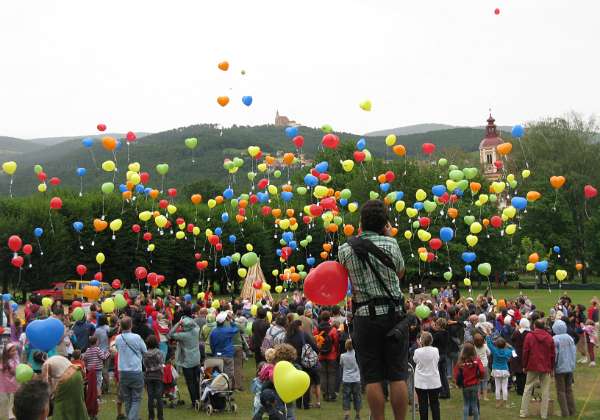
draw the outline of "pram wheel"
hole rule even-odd
[[[194,409],[197,411],[200,411],[202,407],[200,401],[196,401],[194,405]]]
[[[214,410],[212,405],[211,404],[207,404],[205,410],[206,408],[206,414],[210,416],[211,415],[212,415]]]
[[[234,413],[236,413],[238,408],[236,403],[231,403],[230,407],[230,411]]]

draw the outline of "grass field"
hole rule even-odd
[[[577,407],[578,419],[600,419],[600,367],[590,368],[586,366],[578,365],[575,375],[574,389]],[[517,419],[519,415],[520,397],[511,391],[510,399],[515,407],[496,409],[493,395],[489,395],[492,399],[488,401],[481,401],[481,420],[497,418],[508,419]],[[333,420],[342,419],[343,415],[340,400],[335,403],[322,402],[322,409],[296,410],[296,418],[303,420]],[[236,414],[226,413],[212,415],[220,419],[250,419],[252,414],[252,402],[253,396],[247,391],[236,393],[236,400],[239,410]],[[204,413],[197,413],[189,408],[189,400],[183,378],[180,378],[179,382],[183,397],[188,405],[174,409],[165,408],[165,419],[185,420],[208,416]],[[441,417],[445,420],[462,419],[462,396],[460,390],[454,389],[450,400],[442,400],[441,407]],[[547,311],[563,293],[557,290],[550,292],[546,290],[529,290],[524,292],[535,302],[539,309]],[[110,394],[105,396],[101,405],[100,420],[116,419],[115,394],[115,389],[111,386]],[[596,292],[580,291],[571,291],[567,294],[576,302],[581,302],[587,305]],[[511,298],[519,295],[519,289],[499,289],[494,292],[495,298]],[[248,385],[254,374],[254,361],[250,360],[245,366],[245,381]],[[147,419],[146,396],[144,395],[141,413],[141,419]],[[368,418],[368,410],[364,398],[362,418]],[[555,416],[549,418],[559,418],[560,412],[557,401],[554,405]],[[392,419],[391,410],[386,410],[386,419]],[[555,388],[552,384],[552,398],[555,399]],[[249,389],[247,384],[244,389]]]

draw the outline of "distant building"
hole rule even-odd
[[[275,119],[275,126],[282,127],[293,125],[295,125],[297,121],[291,120],[286,116],[282,115],[280,115],[277,109]]]
[[[484,139],[480,143],[479,147],[480,157],[480,163],[483,169],[483,173],[486,178],[492,180],[498,180],[501,176],[500,170],[494,165],[498,158],[496,147],[503,142],[498,133],[494,118],[490,115],[487,121],[486,131]]]

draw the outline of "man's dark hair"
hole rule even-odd
[[[296,314],[300,315],[300,316],[304,315],[305,308],[304,305],[298,305],[296,309]]]
[[[543,318],[539,318],[535,320],[534,325],[535,329],[545,329],[545,321]]]
[[[147,337],[145,342],[148,349],[154,349],[158,348],[159,344],[157,339],[155,335],[153,334]]]
[[[132,326],[131,318],[127,317],[125,317],[120,320],[120,325],[121,331],[126,331],[131,330]]]
[[[17,420],[36,420],[40,419],[48,407],[50,398],[50,389],[48,384],[41,380],[32,380],[20,386],[14,397],[14,406],[13,410]]]
[[[264,319],[266,318],[267,310],[262,307],[257,309],[257,318],[260,319]]]
[[[361,218],[360,222],[363,231],[366,230],[378,233],[381,233],[389,221],[387,208],[381,200],[369,200],[361,207]]]

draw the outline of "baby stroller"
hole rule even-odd
[[[223,361],[220,359],[207,359],[204,364],[203,373],[206,378],[201,381],[200,388],[200,400],[197,407],[198,411],[205,411],[209,416],[215,412],[237,412],[237,406],[233,401],[233,397],[232,384],[227,374],[223,373]]]

